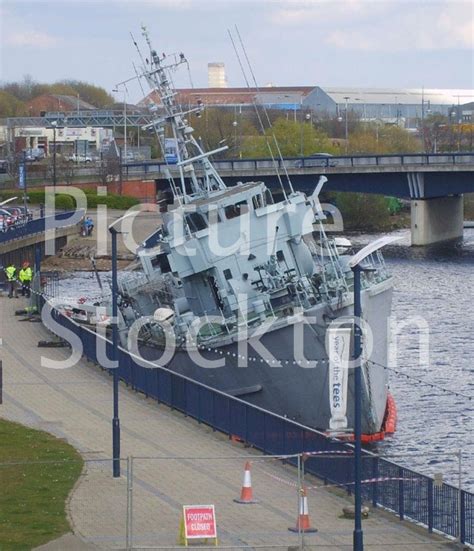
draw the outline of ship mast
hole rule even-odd
[[[177,92],[173,84],[171,73],[187,62],[183,53],[167,57],[165,54],[159,55],[153,47],[146,27],[142,25],[142,33],[147,43],[149,50],[149,57],[143,67],[143,74],[151,89],[159,95],[164,112],[164,116],[157,116],[144,128],[154,128],[158,136],[164,136],[164,128],[166,124],[170,125],[173,137],[177,145],[177,165],[180,176],[180,190],[174,186],[173,193],[178,200],[182,199],[186,203],[198,196],[206,196],[215,191],[226,189],[226,185],[213,166],[209,158],[213,154],[226,150],[227,146],[221,147],[206,153],[193,136],[193,129],[188,123],[186,116],[192,113],[200,114],[202,110],[202,105],[183,111],[176,101]],[[195,171],[195,165],[202,169],[204,178],[198,178]],[[149,110],[156,114],[156,105],[150,100]],[[190,180],[191,190],[190,195],[186,189],[186,178]],[[164,151],[162,139],[159,140]]]

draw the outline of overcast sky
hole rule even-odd
[[[167,53],[183,51],[189,60],[194,87],[207,86],[207,62],[224,61],[230,86],[246,86],[227,32],[237,24],[249,55],[259,85],[330,85],[376,87],[474,88],[474,17],[474,2],[453,0],[160,0],[97,1],[83,0],[42,1],[0,0],[1,81],[14,81],[30,74],[35,80],[46,82],[67,78],[89,81],[111,90],[115,85],[133,74],[132,62],[138,59],[130,37],[130,31],[139,39],[141,23],[148,25],[156,50]],[[130,88],[131,99],[139,100],[139,91]],[[180,78],[178,85],[189,86],[189,78]]]

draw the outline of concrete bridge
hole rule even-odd
[[[252,179],[262,179],[276,191],[279,187],[276,168],[282,177],[287,173],[296,189],[307,192],[313,190],[319,176],[324,173],[329,179],[324,189],[332,191],[372,193],[403,198],[411,201],[412,245],[424,245],[463,237],[463,193],[474,192],[474,153],[438,154],[368,155],[358,156],[285,158],[274,162],[270,159],[242,159],[216,160],[214,165],[228,185],[232,185],[240,181]],[[178,165],[168,165],[164,162],[151,161],[140,163],[123,164],[124,177],[128,179],[155,179],[157,186],[166,185],[169,175],[179,177]]]

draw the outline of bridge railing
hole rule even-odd
[[[35,219],[9,229],[0,233],[0,244],[4,244],[16,240],[35,235],[35,234],[44,233],[46,229],[55,228],[67,227],[71,225],[68,221],[73,215],[78,213],[75,211],[65,211],[67,212],[57,213],[52,216]]]
[[[474,165],[474,153],[451,153],[429,154],[416,153],[414,154],[360,155],[309,157],[290,157],[274,160],[267,158],[243,159],[231,159],[215,160],[213,163],[218,170],[233,172],[246,171],[271,170],[275,168],[299,169],[319,167],[328,168],[347,167],[406,166],[434,165],[443,166]],[[175,171],[177,166],[163,161],[147,161],[145,162],[135,162],[123,164],[123,173],[127,176],[157,173],[163,174],[168,170]]]
[[[138,358],[119,347],[119,377],[127,385],[153,399],[185,414],[227,435],[237,437],[247,444],[269,454],[280,455],[310,452],[305,463],[305,471],[318,477],[326,483],[339,485],[351,493],[353,489],[352,446],[329,438],[323,433],[280,416],[200,383],[180,374]],[[381,506],[395,512],[401,520],[406,518],[422,524],[430,531],[436,530],[453,537],[459,536],[463,543],[474,543],[474,494],[464,491],[459,494],[459,489],[449,484],[436,484],[432,478],[364,451],[362,474],[362,479],[372,483],[363,485],[363,499],[374,507]],[[77,335],[83,346],[82,354],[90,361],[98,364],[97,350],[103,350],[103,344],[98,348],[96,339],[103,339],[89,329],[62,315],[57,311],[53,311],[54,318],[62,325]],[[105,343],[107,357],[112,357],[111,341]],[[332,457],[323,457],[330,452]],[[341,460],[334,457],[341,454]]]

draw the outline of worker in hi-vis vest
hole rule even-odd
[[[17,273],[16,267],[12,264],[10,264],[4,269],[7,281],[9,294],[8,295],[9,298],[13,298],[15,294],[16,285]]]
[[[30,288],[33,275],[29,262],[25,261],[23,264],[22,268],[19,272],[19,279],[22,286],[22,296],[30,297]]]

